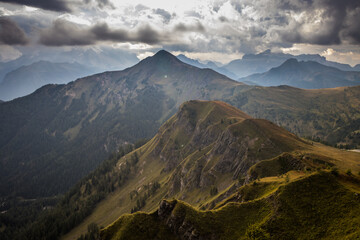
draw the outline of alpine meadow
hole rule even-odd
[[[166,1],[62,0],[34,1],[0,0],[0,240],[225,240],[360,239],[360,2],[356,0],[318,0],[250,1],[236,0]]]

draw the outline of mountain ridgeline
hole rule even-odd
[[[109,226],[100,231],[101,239],[249,239],[253,235],[259,234],[272,239],[287,238],[292,239],[303,231],[305,238],[309,237],[306,232],[311,232],[313,237],[345,236],[347,231],[357,237],[360,233],[355,227],[360,220],[357,215],[359,208],[357,193],[360,189],[360,179],[351,174],[343,175],[344,171],[349,168],[354,172],[359,171],[359,153],[347,152],[302,140],[293,134],[267,120],[255,119],[226,103],[217,101],[193,101],[182,104],[177,113],[162,125],[154,137],[141,147],[125,155],[121,154],[105,169],[100,170],[99,180],[94,174],[84,180],[66,196],[65,204],[59,205],[50,215],[35,222],[25,235],[32,239],[51,239],[49,233],[61,233],[70,222],[64,219],[82,219],[80,224],[62,238],[75,239],[88,230],[93,231],[86,226]],[[111,190],[95,206],[90,204],[102,188]],[[340,219],[346,227],[335,231],[336,219]],[[309,209],[307,204],[316,204],[316,214]],[[314,226],[324,230],[304,231]],[[299,227],[291,227],[298,220],[302,223]],[[299,211],[297,215],[292,215],[292,210]],[[338,214],[337,218],[331,219],[334,214]],[[164,198],[177,200],[166,201]],[[81,214],[87,209],[87,214]]]
[[[138,139],[152,137],[163,122],[171,116],[183,102],[193,99],[214,100],[223,100],[257,118],[265,118],[301,136],[308,136],[326,141],[332,144],[342,144],[354,147],[358,146],[359,132],[360,87],[314,90],[305,90],[282,86],[269,88],[246,85],[232,80],[209,69],[201,69],[185,64],[166,51],[160,52],[123,71],[106,72],[83,78],[65,85],[48,85],[39,89],[31,95],[1,104],[0,109],[0,190],[2,196],[21,196],[27,198],[42,196],[49,196],[63,192],[92,170],[111,152],[123,143],[136,141]],[[11,181],[17,175],[17,182]]]
[[[0,99],[8,101],[18,97],[24,96],[29,94],[33,92],[44,85],[56,83],[61,84],[67,83],[77,78],[86,76],[87,75],[95,73],[92,69],[77,63],[54,63],[46,61],[41,61],[33,63],[27,66],[23,66],[6,74],[3,80],[0,84]]]
[[[129,185],[134,184],[129,200],[137,207],[138,198],[142,199],[142,205],[134,210],[142,210],[150,213],[141,212],[122,216],[100,232],[100,239],[277,239],[342,238],[347,237],[354,239],[360,236],[360,232],[356,225],[360,223],[358,194],[360,189],[360,178],[350,174],[339,173],[336,169],[339,160],[345,169],[354,162],[359,163],[359,153],[342,153],[344,158],[335,158],[342,151],[305,142],[294,135],[266,120],[252,118],[235,108],[222,102],[191,101],[182,105],[177,113],[161,127],[156,136],[141,148],[131,154],[139,154],[138,170],[132,176],[135,180],[129,180]],[[112,217],[108,211],[122,212],[127,205],[123,203],[117,206],[111,205],[114,199],[125,195],[123,190],[121,194],[112,196],[101,204],[87,220],[103,225],[104,216]],[[147,194],[145,187],[158,182],[160,187],[153,194]],[[123,165],[130,156],[120,159],[117,166]],[[175,200],[160,200],[164,197]],[[153,206],[160,201],[158,208]],[[160,168],[155,171],[160,161]],[[352,170],[359,170],[359,166]]]
[[[353,67],[347,64],[343,64],[326,60],[326,58],[321,56],[317,54],[307,54],[295,55],[280,53],[275,53],[267,50],[258,54],[245,54],[242,59],[238,59],[234,60],[222,67],[222,68],[227,70],[238,76],[238,78],[246,77],[247,76],[258,73],[263,73],[268,71],[272,68],[278,67],[279,66],[289,59],[296,59],[299,61],[309,61],[316,62],[323,65],[336,68],[343,71],[360,71],[360,64]]]
[[[283,64],[264,73],[251,75],[247,77],[240,78],[239,81],[265,86],[272,86],[287,85],[307,89],[333,88],[347,86],[355,86],[360,85],[360,72],[352,71],[342,71],[336,68],[326,66],[314,61],[300,62],[295,59],[289,59],[283,63]]]

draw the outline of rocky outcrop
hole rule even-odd
[[[170,201],[162,200],[159,207],[158,212],[158,216],[161,220],[171,231],[173,233],[177,236],[182,240],[209,240],[216,239],[215,235],[205,236],[201,235],[199,231],[191,222],[186,219],[186,212],[177,211],[175,214],[173,211],[177,204],[179,204],[176,200]]]

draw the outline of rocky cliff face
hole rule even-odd
[[[202,236],[193,224],[186,220],[185,214],[174,214],[173,212],[177,202],[176,200],[172,201],[162,200],[160,204],[159,208],[157,212],[159,217],[164,224],[177,236],[179,236],[181,240],[209,240],[216,239],[216,235]]]
[[[178,193],[190,191],[197,188],[206,188],[224,181],[223,176],[227,176],[226,181],[236,180],[240,176],[245,176],[249,168],[259,161],[274,157],[292,148],[286,142],[288,137],[296,143],[303,144],[300,140],[283,129],[265,120],[254,119],[227,104],[217,102],[191,101],[182,105],[178,113],[161,127],[156,137],[157,143],[152,154],[154,157],[158,156],[164,164],[164,172],[171,172],[169,195],[172,196]]]

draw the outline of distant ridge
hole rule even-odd
[[[257,84],[255,85],[267,86],[290,85],[290,86],[308,89],[330,88],[348,86],[355,86],[360,85],[360,72],[356,72],[342,71],[333,67],[329,67],[313,61],[299,61],[293,58],[287,60],[281,65],[278,67],[270,69],[269,71],[261,74],[255,74],[239,79],[240,81]]]
[[[15,98],[30,94],[42,86],[48,84],[64,84],[69,82],[77,78],[86,76],[87,75],[95,73],[93,70],[88,67],[75,62],[76,63],[55,63],[47,61],[39,61],[29,65],[23,66],[10,72],[6,74],[3,80],[0,84],[0,99],[5,100],[11,100]]]
[[[245,54],[241,59],[237,59],[232,61],[223,67],[228,70],[232,72],[238,76],[238,78],[246,77],[253,74],[259,73],[263,73],[271,69],[279,66],[287,60],[291,58],[295,58],[299,61],[313,61],[330,67],[334,67],[340,70],[345,71],[359,71],[360,68],[356,67],[353,68],[349,65],[335,62],[327,61],[326,58],[321,56],[317,54],[307,54],[295,55],[280,53],[274,53],[269,50],[267,50],[258,54]]]

